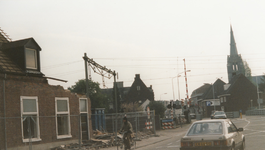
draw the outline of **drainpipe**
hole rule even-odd
[[[4,105],[3,103],[4,107],[4,129],[5,131],[4,130],[5,140],[5,150],[7,150],[7,141],[6,126],[6,111],[5,96],[5,86],[6,74],[4,75],[3,86],[3,97]]]

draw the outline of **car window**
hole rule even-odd
[[[230,122],[226,122],[226,126],[227,126],[228,133],[236,132],[237,130],[235,126],[229,121]]]
[[[229,123],[233,131],[236,132],[237,130],[237,128],[230,120]]]
[[[194,135],[211,134],[222,134],[223,132],[223,127],[221,122],[208,122],[204,123],[195,123],[190,129],[187,135]]]
[[[215,115],[219,115],[224,114],[224,112],[215,112]]]

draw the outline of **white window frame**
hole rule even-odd
[[[21,124],[22,136],[22,140],[24,143],[29,142],[34,142],[41,141],[40,134],[39,116],[38,103],[38,97],[36,96],[20,96],[21,113]],[[32,138],[31,140],[29,139],[24,139],[23,120],[23,115],[36,115],[37,117],[36,116],[37,120],[37,138]],[[23,105],[23,99],[32,99],[36,100],[36,112],[24,112]]]
[[[29,48],[25,48],[25,58],[26,60],[25,61],[26,65],[25,63],[26,67],[26,68],[31,69],[37,69],[37,51],[34,49]],[[31,67],[27,66],[27,58],[28,60],[27,55],[27,50],[34,51],[35,65],[35,67]]]
[[[70,115],[69,99],[68,97],[55,97],[55,112],[56,128],[56,133],[57,139],[72,138],[71,132],[71,128]],[[68,116],[68,125],[69,129],[68,127],[68,133],[70,134],[66,135],[58,135],[58,128],[57,115],[59,114],[67,114]],[[57,109],[57,101],[59,100],[63,100],[67,101],[67,106],[68,110],[63,112],[58,112]]]
[[[80,114],[83,113],[88,113],[88,102],[87,98],[79,98],[79,106]],[[86,102],[86,112],[82,112],[81,109],[80,105],[81,105],[80,101],[82,100],[85,100]]]
[[[83,114],[87,114],[87,122],[88,134],[90,135],[89,125],[88,112],[88,99],[86,98],[79,98],[79,107],[80,115]],[[81,99],[86,101],[86,108],[87,108],[86,112],[82,112],[81,109],[80,105],[81,103],[80,104]],[[82,133],[80,133],[81,135],[82,137]],[[80,120],[81,121],[81,117]],[[81,124],[81,122],[79,123]],[[88,138],[89,138],[89,137],[88,136]]]

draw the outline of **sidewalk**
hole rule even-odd
[[[183,124],[182,127],[183,128],[179,127],[175,129],[168,129],[156,131],[156,135],[154,136],[148,137],[150,138],[143,139],[140,141],[136,141],[136,149],[145,147],[145,146],[158,143],[169,139],[176,135],[177,134],[183,134],[183,136],[186,132],[186,131],[195,120],[191,120],[193,121],[189,124]],[[113,146],[111,147],[102,148],[100,149],[111,150],[121,150],[120,147],[118,149],[117,146]]]

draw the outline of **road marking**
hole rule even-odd
[[[181,147],[178,145],[174,146],[167,146],[168,148],[177,147]]]
[[[171,145],[173,143],[170,143],[166,145]]]

